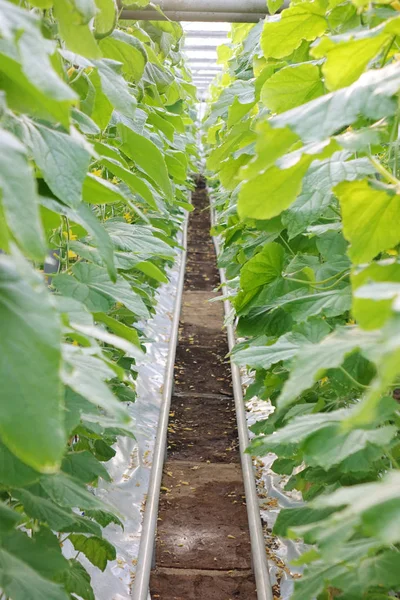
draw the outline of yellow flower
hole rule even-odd
[[[67,70],[67,74],[69,78],[74,74],[75,70],[75,69],[73,66],[71,67]]]
[[[119,179],[118,178],[114,176],[111,181],[111,183],[116,184],[120,183],[119,182]]]
[[[320,382],[321,385],[325,385],[328,381],[328,377],[325,377],[321,379]]]
[[[75,340],[71,343],[75,346],[78,346],[78,344],[79,346],[78,341]]]
[[[129,212],[125,212],[127,213],[123,213],[125,214],[123,215],[125,220],[129,223],[131,223],[132,219],[132,217],[130,213]]]
[[[96,169],[91,172],[91,174],[92,174],[97,177],[101,177],[102,175],[102,169]]]
[[[393,249],[390,249],[385,252],[391,256],[397,256],[398,254],[397,250]]]
[[[389,4],[396,10],[399,11],[400,9],[400,2],[398,0],[395,0]]]
[[[77,258],[77,254],[73,251],[72,250],[68,250],[68,257],[69,259],[73,259]]]
[[[78,239],[77,238],[77,235],[73,233],[73,232],[70,228],[69,231],[63,231],[62,234],[65,239],[74,240]]]

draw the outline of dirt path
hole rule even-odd
[[[151,600],[256,600],[255,586],[251,563],[250,543],[238,444],[229,364],[225,358],[228,351],[226,337],[222,330],[223,322],[223,303],[209,303],[213,290],[219,283],[213,244],[209,234],[210,224],[207,193],[201,180],[192,198],[196,210],[190,215],[188,237],[188,258],[175,369],[175,386],[171,409],[168,439],[168,457],[165,465],[160,503],[156,552],[156,566],[151,575]]]

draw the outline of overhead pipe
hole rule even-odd
[[[125,9],[121,11],[120,19],[127,20],[160,21],[169,20],[179,22],[210,22],[243,23],[255,23],[266,17],[266,12],[253,13],[249,12],[221,12],[215,11],[211,12],[205,11],[172,11],[164,10],[164,15],[154,10],[143,10],[139,11],[133,10]]]

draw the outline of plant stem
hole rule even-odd
[[[369,389],[369,386],[362,384],[352,377],[352,375],[345,370],[341,365],[340,367],[338,367],[340,371],[342,371],[348,378],[351,381],[357,386],[364,389]]]
[[[371,156],[369,156],[369,159],[371,163],[375,168],[382,176],[383,177],[392,184],[396,186],[400,186],[400,181],[389,172],[378,160]]]
[[[285,240],[281,234],[279,237],[283,243],[292,255],[293,256],[295,256],[295,254],[293,250],[291,249],[289,245]]]
[[[395,37],[397,36],[392,36],[391,40],[390,41],[382,58],[381,65],[380,63],[380,68],[382,68],[383,67],[385,63],[389,53],[395,40]]]

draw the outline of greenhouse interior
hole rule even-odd
[[[400,595],[400,0],[0,0],[0,600],[390,600]]]

